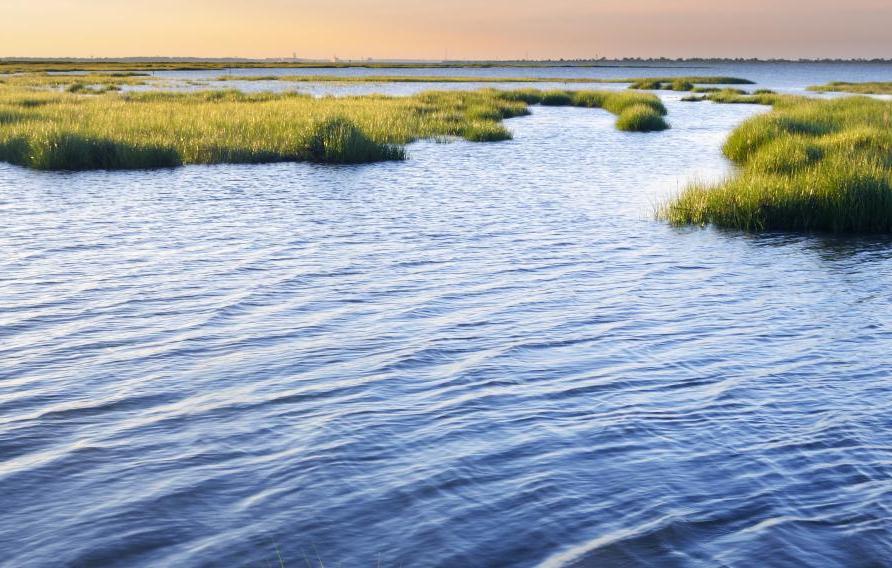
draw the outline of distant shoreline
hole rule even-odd
[[[123,64],[194,65],[199,68],[239,66],[265,68],[451,68],[523,67],[536,68],[548,67],[607,68],[630,68],[646,66],[712,65],[723,64],[892,64],[892,59],[799,59],[723,58],[651,58],[528,60],[423,60],[401,59],[361,59],[325,60],[278,58],[261,59],[245,58],[148,57],[112,57],[102,58],[56,57],[52,58],[40,57],[12,56],[14,57],[0,57],[0,65],[18,64],[23,65],[58,64]]]

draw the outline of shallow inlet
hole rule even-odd
[[[693,177],[715,178],[729,170],[718,148],[732,127],[761,108],[684,104],[667,95],[673,130],[645,135],[617,132],[609,113],[537,106],[530,117],[508,121],[516,140],[491,144],[413,144],[408,162],[348,167],[297,165],[187,167],[171,171],[53,174],[0,165],[0,479],[4,492],[0,541],[17,543],[4,560],[11,565],[277,565],[277,548],[288,566],[310,563],[396,566],[605,564],[675,558],[679,564],[747,565],[780,559],[820,565],[881,564],[892,555],[888,541],[892,450],[889,440],[892,241],[768,235],[668,227],[652,219],[653,206]]]

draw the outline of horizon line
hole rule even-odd
[[[550,63],[639,62],[877,62],[892,63],[892,58],[887,57],[730,57],[692,56],[686,57],[646,56],[558,58],[545,58],[541,59],[523,58],[444,59],[426,58],[340,58],[336,56],[329,58],[217,56],[212,57],[194,56],[162,56],[158,55],[120,56],[53,56],[49,57],[20,55],[0,56],[0,62],[52,62],[56,61],[75,62],[97,61],[102,62],[122,62],[135,61],[152,62],[156,61],[173,62],[179,61],[234,62],[325,63],[433,63],[437,64],[450,63]]]

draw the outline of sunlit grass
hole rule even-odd
[[[629,88],[639,90],[661,90],[684,91],[694,91],[699,89],[695,85],[733,85],[752,84],[753,82],[749,80],[740,78],[723,76],[685,76],[681,77],[659,77],[638,79],[630,80],[631,84]]]
[[[661,114],[652,108],[646,105],[634,105],[624,110],[619,116],[617,123],[617,128],[624,131],[646,132],[659,131],[669,128],[669,126],[663,118]]]
[[[791,96],[785,95],[780,95],[768,89],[760,89],[755,91],[751,94],[743,90],[730,88],[716,90],[700,91],[705,94],[693,94],[683,97],[680,101],[689,102],[697,102],[710,101],[723,104],[747,104],[774,105],[783,100],[789,100]]]
[[[772,112],[749,119],[734,131],[723,146],[724,153],[739,166],[739,171],[721,184],[693,184],[662,209],[660,215],[674,224],[714,225],[747,230],[811,230],[841,232],[892,232],[892,103],[864,97],[852,97],[827,101],[771,94],[749,95],[744,101],[740,95],[721,102],[762,102],[774,105]]]
[[[877,94],[892,95],[892,82],[866,82],[862,83],[840,82],[832,82],[826,85],[808,87],[808,90],[815,92],[841,92],[861,94]]]
[[[148,85],[152,79],[142,73],[104,73],[72,74],[66,75],[39,73],[29,73],[4,76],[0,74],[0,85],[38,90],[55,90],[64,89],[73,92],[104,92],[125,86]]]
[[[603,109],[623,118],[629,108],[661,116],[667,112],[657,97],[646,93],[586,91],[497,90],[429,92],[407,97],[373,95],[317,98],[299,94],[247,94],[232,90],[183,93],[157,91],[84,95],[88,87],[74,88],[76,92],[36,90],[0,84],[0,160],[32,168],[49,170],[118,169],[168,167],[186,164],[239,163],[302,161],[329,163],[358,163],[405,158],[404,145],[416,140],[456,137],[479,142],[510,139],[502,120],[530,113],[527,106],[540,103]],[[623,129],[636,129],[640,123],[628,120]],[[641,130],[652,130],[649,125],[640,122]]]

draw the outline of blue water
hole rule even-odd
[[[407,162],[341,168],[298,164],[196,167],[150,172],[40,173],[0,164],[0,561],[3,566],[280,566],[407,566],[884,566],[892,564],[892,240],[671,228],[653,218],[654,208],[691,179],[716,179],[731,171],[719,150],[726,134],[760,107],[685,104],[666,94],[672,130],[648,135],[617,132],[611,115],[597,110],[536,107],[532,116],[507,121],[516,139],[502,143],[414,143]]]
[[[619,79],[644,77],[699,76],[728,76],[748,79],[754,83],[750,88],[764,88],[792,94],[808,94],[805,87],[837,81],[861,82],[872,81],[892,81],[892,63],[815,63],[807,64],[783,62],[779,63],[733,63],[612,65],[604,67],[569,67],[443,68],[344,68],[322,69],[311,68],[235,69],[221,71],[163,71],[152,73],[156,78],[165,79],[175,88],[235,88],[247,91],[300,91],[316,95],[381,93],[404,95],[427,89],[467,89],[488,87],[511,88],[572,88],[623,89],[628,87],[624,84],[542,83],[485,83],[486,78],[519,78]],[[481,83],[312,83],[277,81],[244,81],[238,77],[281,76],[289,75],[332,75],[340,77],[399,76],[446,76],[481,77]],[[228,80],[221,82],[214,80],[224,75]]]

